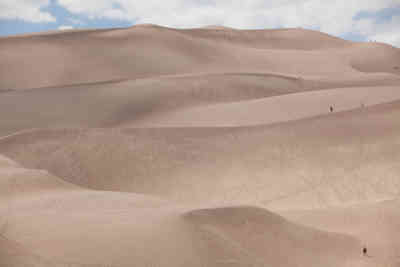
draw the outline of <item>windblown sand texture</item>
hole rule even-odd
[[[0,38],[0,267],[242,267],[331,267],[400,267],[400,49],[381,43],[356,43],[306,29],[240,30],[217,26],[194,29],[176,29],[150,25],[137,25],[133,27],[104,30],[76,30],[4,37]],[[362,254],[363,246],[368,248],[368,256]]]

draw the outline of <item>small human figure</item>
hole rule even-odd
[[[367,248],[365,247],[364,246],[362,251],[364,256],[367,256]]]
[[[330,112],[333,112],[333,106],[330,106]]]

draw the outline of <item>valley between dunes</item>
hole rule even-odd
[[[360,267],[367,266],[400,267],[400,53],[400,49],[381,43],[360,43],[347,41],[320,32],[302,29],[240,30],[222,27],[175,29],[152,25],[137,25],[132,27],[101,30],[75,30],[0,37],[0,267],[11,267],[158,267],[259,266],[290,267],[305,266]],[[368,248],[368,255],[362,255],[363,246]]]

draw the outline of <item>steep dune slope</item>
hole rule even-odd
[[[391,46],[386,44],[378,43],[365,43],[360,45],[352,51],[349,51],[352,55],[351,63],[354,68],[362,72],[368,73],[381,72],[385,72],[389,73],[400,74],[400,49]]]
[[[360,257],[358,251],[360,245],[357,240],[349,236],[320,231],[294,224],[277,215],[260,208],[240,206],[223,207],[193,208],[169,203],[146,196],[127,193],[89,191],[60,182],[54,187],[57,177],[48,178],[41,172],[19,168],[20,172],[9,178],[19,185],[12,188],[7,182],[7,177],[0,176],[1,189],[13,193],[13,198],[8,195],[11,205],[8,214],[1,214],[7,221],[6,226],[1,228],[0,247],[0,255],[5,256],[0,261],[0,266],[51,266],[132,266],[132,263],[142,266],[220,266],[227,264],[234,266],[296,266],[300,263],[310,266],[318,266],[322,263],[328,266],[337,266]],[[3,173],[17,167],[3,166],[0,170]],[[292,257],[276,252],[292,251]],[[36,176],[26,177],[37,172]],[[3,200],[0,207],[7,203]],[[317,256],[312,252],[318,250]]]
[[[261,30],[239,30],[223,27],[211,27],[196,29],[173,29],[149,24],[109,30],[76,30],[0,38],[0,267],[87,267],[164,266],[169,267],[274,266],[281,267],[314,266],[367,267],[378,266],[399,267],[400,245],[399,241],[400,147],[400,49],[380,43],[355,43],[314,31],[299,29]],[[362,256],[361,248],[368,245],[370,257]]]
[[[189,202],[235,200],[265,205],[276,208],[313,207],[322,207],[391,198],[396,196],[400,191],[397,175],[399,169],[398,136],[400,124],[396,122],[400,115],[399,102],[394,103],[274,126],[226,128],[181,128],[149,129],[44,130],[12,136],[0,141],[0,149],[3,153],[29,167],[45,169],[73,183],[91,188],[144,193]]]
[[[400,91],[398,86],[392,87],[367,87],[345,88],[293,94],[246,101],[240,101],[232,103],[201,107],[190,108],[179,110],[172,112],[167,112],[151,115],[141,120],[133,121],[132,125],[150,127],[227,127],[269,124],[285,121],[296,120],[326,114],[330,112],[330,106],[335,111],[342,111],[400,100]]]
[[[121,79],[130,79],[171,74],[205,72],[252,72],[256,71],[288,73],[295,75],[313,75],[334,78],[350,77],[359,75],[344,54],[355,53],[362,48],[357,45],[321,33],[299,29],[283,30],[238,31],[226,30],[219,31],[199,29],[187,30],[178,30],[154,26],[137,26],[132,28],[95,31],[75,31],[49,34],[0,38],[0,90],[22,89],[85,83]],[[385,47],[380,60],[390,59],[390,52],[384,52],[395,48]],[[388,72],[388,67],[381,65],[373,68],[373,72]],[[221,42],[221,37],[229,34],[235,32],[235,39]],[[400,73],[391,66],[390,72]],[[265,45],[267,49],[254,48]],[[358,66],[357,60],[352,64]],[[204,31],[209,34],[204,37]]]
[[[399,254],[400,250],[399,234],[397,230],[400,225],[400,204],[398,199],[372,203],[363,203],[359,205],[341,208],[337,207],[328,209],[316,210],[308,210],[288,211],[282,212],[283,215],[295,221],[323,230],[335,231],[349,234],[357,237],[368,250],[369,257],[365,261],[372,266],[380,264],[386,266],[399,266],[400,262]]]
[[[181,31],[189,35],[206,39],[218,40],[220,42],[225,42],[262,49],[284,49],[307,50],[338,48],[342,48],[351,46],[351,42],[322,33],[310,30],[297,28],[266,30],[238,30],[225,27],[209,27],[196,29],[182,30]]]
[[[47,35],[7,38],[1,38],[0,43],[0,54],[1,62],[0,71],[1,89],[18,89],[48,86],[67,85],[73,83],[91,82],[126,78],[147,77],[151,75],[172,74],[183,72],[190,72],[215,61],[212,57],[216,57],[220,60],[228,57],[229,53],[225,52],[222,48],[214,44],[203,41],[193,40],[167,30],[159,30],[155,28],[133,29],[133,35],[127,34],[122,38],[102,36],[103,31],[77,32],[59,33]]]
[[[176,76],[160,78],[153,78],[129,81],[90,84],[84,85],[59,88],[45,88],[32,90],[3,93],[0,98],[0,110],[2,122],[0,126],[0,136],[31,128],[80,126],[81,127],[103,127],[114,126],[144,117],[154,113],[166,112],[187,106],[189,107],[249,99],[255,99],[280,94],[296,92],[317,87],[317,83],[312,81],[300,81],[294,77],[268,74],[225,73],[227,74],[204,74],[188,76]],[[19,102],[17,110],[15,104]]]
[[[240,125],[267,123],[326,113],[331,105],[335,106],[335,111],[360,107],[362,103],[366,105],[390,101],[396,99],[398,92],[394,86],[400,84],[400,78],[386,79],[377,76],[366,79],[358,79],[346,81],[325,81],[302,79],[288,75],[261,73],[203,73],[194,75],[180,75],[114,82],[94,83],[82,85],[5,92],[0,95],[0,136],[11,134],[15,132],[35,128],[64,127],[115,127],[123,125],[151,125],[162,125],[164,121],[171,120],[170,116],[179,116],[183,114],[194,125],[204,125],[204,122],[192,120],[197,116],[207,114],[211,110],[222,111],[232,109],[234,111],[220,118],[219,125],[233,125],[232,119],[238,119],[241,112],[245,116],[241,121]],[[287,94],[335,88],[341,88],[324,93],[323,91],[310,94],[300,94],[294,97]],[[213,112],[209,119],[217,119],[216,115],[222,112]],[[278,98],[269,98],[273,96],[283,96]],[[228,105],[217,105],[225,102]],[[179,126],[179,120],[174,123]]]

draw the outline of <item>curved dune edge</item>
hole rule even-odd
[[[181,30],[155,26],[138,26],[130,28],[63,32],[54,34],[45,34],[0,38],[0,67],[6,71],[0,73],[0,90],[55,87],[73,83],[77,84],[120,79],[134,79],[148,77],[205,72],[247,72],[260,71],[286,73],[297,76],[343,77],[355,75],[360,72],[371,73],[378,73],[382,72],[400,74],[400,68],[396,69],[399,58],[399,49],[379,44],[366,43],[361,45],[315,31],[300,29],[266,30],[217,30],[191,29]],[[28,65],[20,62],[30,62],[37,67],[33,69]],[[143,64],[134,64],[139,61]]]
[[[394,199],[370,203],[363,203],[348,207],[333,207],[329,209],[313,210],[291,210],[279,212],[280,214],[298,223],[304,224],[322,230],[327,230],[341,232],[357,237],[368,250],[369,256],[367,260],[370,266],[375,266],[379,265],[388,266],[397,266],[399,262],[398,255],[398,249],[400,248],[399,235],[397,229],[400,222],[399,215],[400,202],[398,196]]]
[[[244,30],[218,28],[177,29],[145,24],[127,28],[100,30],[77,30],[0,38],[0,267],[129,267],[133,266],[198,267],[330,266],[335,267],[399,267],[400,237],[399,232],[400,160],[400,49],[385,44],[351,42],[315,31],[302,29]],[[368,256],[361,255],[363,246],[368,247]]]
[[[213,105],[222,103],[235,105],[235,102],[260,99],[258,106],[262,105],[261,100],[265,99],[268,106],[271,101],[282,99],[277,97],[267,101],[267,98],[280,95],[286,99],[291,99],[295,100],[294,96],[285,96],[290,94],[338,88],[376,86],[375,95],[379,94],[380,87],[396,86],[400,81],[395,75],[384,74],[358,75],[346,80],[323,80],[316,78],[306,79],[278,73],[242,72],[226,72],[222,73],[199,73],[195,75],[180,75],[114,82],[84,84],[57,88],[42,88],[4,93],[0,96],[0,114],[3,114],[0,130],[0,136],[11,134],[22,130],[33,128],[107,128],[124,126],[137,122],[143,125],[149,117],[149,123],[153,119],[173,111],[185,111],[191,108],[201,108],[206,107],[205,111]],[[289,114],[253,114],[249,112],[249,121],[240,123],[245,125],[256,123],[268,123],[268,119],[275,122]],[[255,107],[251,102],[244,102],[244,106],[237,111],[242,110],[250,104],[250,108]],[[332,96],[334,103],[327,103],[323,111],[324,114],[329,105],[336,104],[336,99]],[[287,107],[290,112],[295,102]],[[237,117],[236,108],[231,117]],[[349,89],[349,93],[355,91],[363,89]],[[342,101],[340,98],[337,104],[339,109]],[[303,112],[303,116],[314,115]],[[326,100],[331,93],[326,92]],[[19,103],[16,111],[15,103]],[[384,95],[387,89],[382,89]],[[265,107],[268,112],[271,107]],[[371,103],[378,102],[379,98]],[[260,122],[251,122],[258,119]]]
[[[11,208],[7,214],[1,213],[1,218],[7,221],[0,234],[0,264],[10,266],[130,266],[134,263],[143,266],[151,265],[160,266],[220,266],[227,263],[231,266],[263,266],[267,265],[282,266],[296,266],[300,263],[313,266],[323,263],[329,266],[343,265],[360,257],[358,250],[360,246],[359,240],[346,235],[320,231],[294,224],[279,216],[263,209],[249,206],[233,206],[201,208],[192,208],[161,201],[155,201],[148,197],[127,193],[92,191],[74,188],[69,189],[61,184],[54,185],[54,180],[45,179],[45,174],[38,172],[38,176],[28,177],[33,182],[29,185],[24,181],[20,181],[23,174],[11,177],[23,186],[14,190]],[[278,252],[291,251],[292,256],[289,260],[287,256]],[[7,190],[3,175],[0,180],[3,190]],[[317,264],[313,252],[319,250]],[[27,174],[32,174],[34,170],[26,170]],[[11,167],[1,167],[2,172]],[[174,236],[174,243],[169,239]]]
[[[137,121],[132,123],[131,126],[152,127],[231,127],[250,126],[268,124],[302,119],[330,113],[330,107],[332,107],[334,112],[354,109],[358,109],[374,105],[395,101],[400,99],[400,91],[398,86],[391,87],[372,87],[344,88],[298,93],[255,100],[242,101],[234,103],[223,104],[219,104],[203,107],[183,109],[176,112],[165,113],[151,117],[147,117],[143,122]]]
[[[306,120],[284,123],[279,125],[250,127],[161,128],[101,129],[59,129],[30,131],[4,138],[0,141],[0,149],[2,153],[28,167],[44,169],[74,184],[93,189],[131,192],[151,195],[183,203],[221,202],[237,200],[243,203],[262,205],[273,209],[322,208],[334,206],[346,206],[362,202],[372,202],[396,197],[400,191],[397,175],[398,168],[396,146],[400,124],[392,122],[400,116],[399,102],[368,107],[362,110],[341,112]]]
[[[378,43],[369,43],[367,44],[362,44],[358,45],[356,49],[352,51],[352,58],[350,62],[351,66],[355,69],[361,72],[368,73],[384,72],[389,73],[400,75],[400,49],[386,44]]]
[[[3,119],[0,129],[0,136],[31,128],[66,127],[114,127],[129,121],[145,117],[154,113],[161,113],[185,107],[190,107],[218,103],[224,103],[241,100],[262,98],[279,94],[291,93],[303,90],[308,82],[299,82],[297,79],[276,74],[239,73],[201,74],[189,76],[181,76],[145,79],[112,83],[98,83],[58,88],[43,88],[24,91],[4,93],[0,99],[0,113],[5,114],[12,114]],[[15,113],[15,102],[21,103]],[[40,111],[41,117],[36,116]]]

